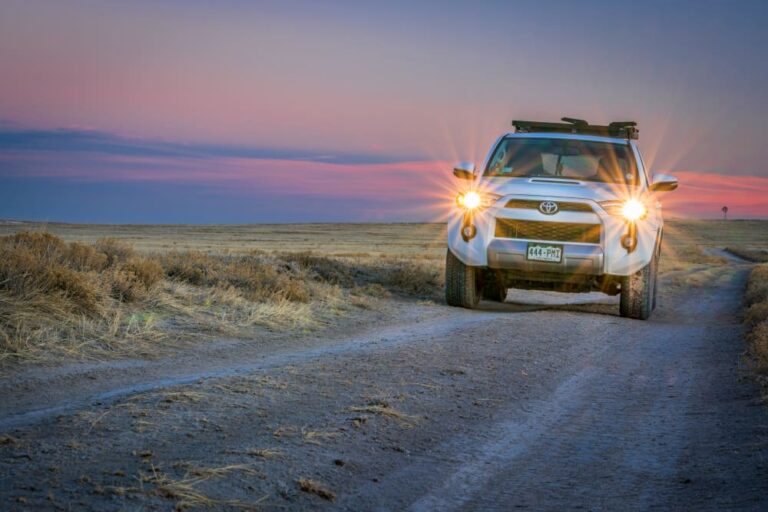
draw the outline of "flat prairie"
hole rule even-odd
[[[210,252],[248,252],[254,250],[273,252],[299,252],[310,251],[329,256],[355,257],[378,256],[409,257],[443,259],[445,249],[445,223],[362,224],[258,224],[236,225],[107,225],[20,222],[0,222],[0,236],[27,230],[48,232],[68,241],[94,242],[102,237],[117,238],[142,252],[155,252],[191,250]]]
[[[272,252],[299,252],[310,251],[329,256],[380,256],[407,257],[442,260],[445,256],[446,232],[445,223],[313,224],[176,225],[136,225],[80,224],[0,221],[0,236],[25,231],[46,231],[68,241],[94,242],[102,237],[117,238],[144,252],[193,250],[223,252],[247,252],[253,250]],[[730,247],[768,248],[768,220],[667,220],[665,227],[666,243],[693,245],[701,248]]]
[[[443,270],[446,247],[446,225],[437,223],[353,224],[191,225],[98,225],[2,221],[0,225],[0,364],[26,361],[159,355],[181,343],[225,336],[240,339],[262,338],[270,332],[316,332],[360,321],[368,311],[388,312],[397,300],[442,302]],[[673,220],[666,223],[661,271],[669,285],[677,288],[703,286],[733,254],[758,257],[768,250],[768,221],[691,221]]]

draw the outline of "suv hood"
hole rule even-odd
[[[624,184],[581,181],[552,178],[492,178],[481,180],[479,188],[484,191],[503,195],[543,197],[554,199],[584,199],[596,201],[621,200],[636,195],[642,191],[641,187],[635,187]]]

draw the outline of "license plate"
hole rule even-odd
[[[529,243],[527,246],[526,260],[558,263],[562,262],[563,246],[561,245],[543,244],[533,243]]]

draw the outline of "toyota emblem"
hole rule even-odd
[[[544,201],[540,203],[538,210],[542,213],[546,215],[552,215],[558,212],[558,203],[551,201]]]

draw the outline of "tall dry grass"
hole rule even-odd
[[[308,252],[276,254],[253,251],[247,254],[217,254],[194,251],[141,254],[117,239],[103,238],[91,244],[65,241],[47,232],[23,232],[0,238],[0,359],[48,359],[65,354],[80,357],[100,357],[110,353],[152,353],[179,338],[223,333],[236,336],[252,336],[255,328],[284,329],[310,329],[327,324],[355,307],[370,307],[369,301],[394,293],[417,296],[436,296],[441,286],[442,269],[433,262],[391,258],[327,257]]]
[[[150,295],[163,277],[163,271],[158,263],[139,256],[112,240],[105,240],[94,246],[77,243],[68,244],[52,234],[24,232],[0,238],[0,357],[5,358],[15,355],[36,354],[38,347],[55,347],[54,352],[78,352],[78,347],[86,345],[103,346],[102,342],[123,334],[119,320],[122,304],[137,302]]]
[[[755,267],[750,274],[745,297],[748,308],[745,315],[745,321],[750,329],[747,337],[750,347],[750,351],[756,363],[758,371],[768,376],[768,264],[763,264]]]

